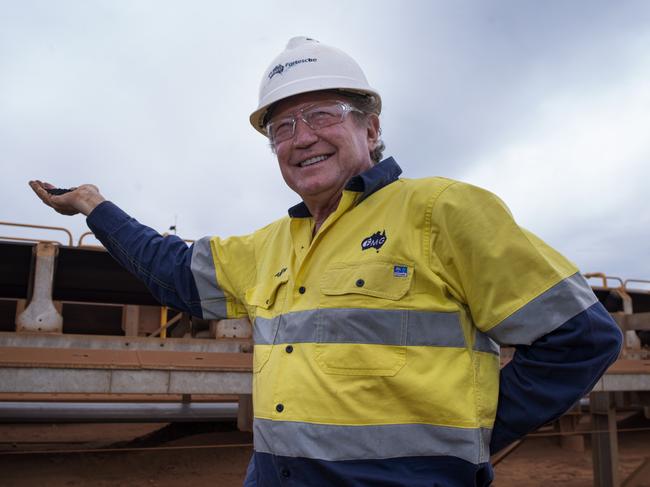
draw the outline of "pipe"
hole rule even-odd
[[[0,402],[0,423],[31,422],[173,422],[236,420],[238,412],[238,403],[194,402],[173,403],[155,402],[141,403],[107,402]]]

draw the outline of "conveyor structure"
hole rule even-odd
[[[251,377],[252,365],[251,324],[245,320],[205,321],[162,307],[136,278],[120,267],[102,247],[72,244],[72,235],[68,232],[68,243],[0,237],[0,421],[74,420],[79,421],[107,420],[126,421],[143,419],[189,421],[215,420],[229,415],[237,417],[239,429],[251,431],[252,427]],[[598,298],[612,315],[624,333],[625,344],[620,358],[596,385],[589,397],[592,435],[595,486],[604,487],[619,486],[616,410],[625,409],[641,410],[650,416],[650,281],[620,279],[597,273],[587,275]],[[565,448],[583,448],[575,411],[562,417],[557,423]]]

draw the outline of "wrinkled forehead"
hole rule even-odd
[[[296,113],[299,110],[312,104],[324,101],[345,101],[344,95],[339,95],[331,91],[315,91],[313,92],[303,93],[289,97],[278,102],[269,110],[268,120],[280,118]]]

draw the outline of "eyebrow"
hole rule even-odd
[[[349,103],[343,100],[329,99],[331,100],[323,100],[308,104],[301,108],[294,110],[290,113],[286,115],[279,117],[281,116],[272,115],[273,108],[269,110],[268,114],[272,114],[265,119],[264,123],[265,125],[271,122],[273,118],[277,118],[277,120],[281,120],[287,118],[291,118],[295,117],[295,114],[308,108],[314,106],[327,103]]]

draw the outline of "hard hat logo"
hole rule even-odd
[[[280,64],[279,64],[275,66],[268,75],[268,79],[270,80],[271,79],[277,74],[282,74],[282,73],[284,70],[284,66]]]
[[[282,74],[285,70],[302,63],[310,63],[319,61],[315,58],[306,58],[302,59],[299,59],[287,62],[284,65],[280,64],[276,65],[270,72],[268,76],[269,80],[273,78],[276,74]]]

